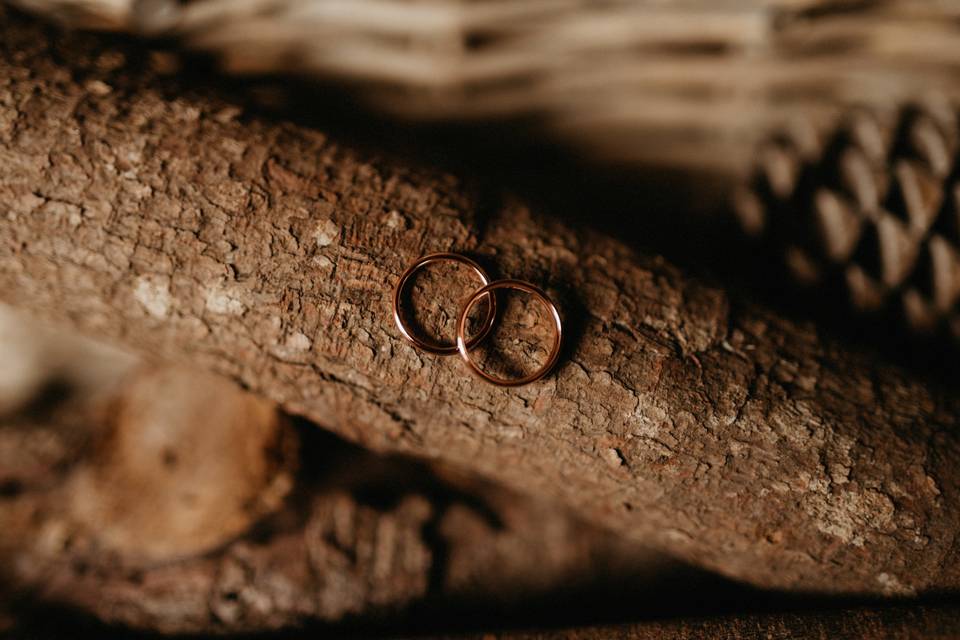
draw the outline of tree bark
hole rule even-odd
[[[960,586],[957,401],[947,385],[923,380],[818,335],[817,331],[683,274],[659,257],[638,254],[616,238],[568,226],[508,195],[486,193],[440,167],[353,149],[332,135],[287,122],[269,122],[211,94],[156,79],[138,52],[84,37],[46,34],[34,24],[7,16],[0,41],[0,299],[37,315],[168,358],[201,364],[367,448],[451,462],[532,495],[560,500],[582,517],[688,561],[764,587],[846,593],[908,594]],[[556,296],[569,331],[564,357],[551,377],[531,386],[501,390],[470,377],[458,361],[430,358],[403,343],[389,316],[391,287],[407,263],[435,249],[470,252],[500,273],[532,280]]]
[[[495,608],[500,619],[535,615],[542,601],[566,603],[556,622],[580,620],[612,594],[631,593],[637,598],[660,597],[694,583],[731,592],[730,585],[579,520],[555,504],[533,500],[461,472],[400,457],[376,456],[279,411],[273,403],[253,396],[220,377],[183,368],[144,363],[123,353],[26,323],[0,305],[0,359],[21,376],[0,381],[0,634],[32,636],[95,618],[100,623],[79,637],[108,637],[129,627],[156,632],[257,632],[307,623],[343,624],[346,620],[397,630],[428,610],[432,630],[447,628],[465,614],[480,615]]]

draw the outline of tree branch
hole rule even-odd
[[[508,197],[491,210],[482,204],[492,199],[440,169],[357,151],[316,130],[246,115],[213,94],[190,92],[172,98],[131,52],[84,38],[57,34],[55,49],[33,24],[6,18],[0,48],[0,297],[18,308],[167,357],[202,364],[365,447],[452,462],[536,496],[559,499],[585,518],[704,567],[766,587],[837,592],[908,594],[960,585],[956,399],[950,392],[819,337],[816,331],[690,278],[658,257],[637,254],[616,238],[571,228]],[[406,264],[424,252],[447,249],[471,252],[498,271],[543,285],[560,301],[572,336],[556,373],[539,384],[511,390],[490,387],[469,376],[458,362],[425,357],[402,342],[390,320],[390,288]]]

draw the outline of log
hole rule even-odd
[[[957,402],[949,381],[923,378],[817,333],[817,329],[689,276],[659,257],[635,252],[621,239],[564,223],[518,199],[434,164],[355,149],[330,132],[264,119],[213,92],[158,79],[137,49],[88,37],[47,32],[24,18],[5,16],[0,45],[0,299],[40,317],[155,354],[227,374],[249,390],[364,447],[454,464],[536,497],[559,501],[587,520],[691,563],[763,587],[831,593],[916,594],[960,585]],[[406,264],[424,252],[451,249],[472,254],[496,271],[543,285],[560,303],[569,332],[564,357],[551,377],[532,386],[504,390],[476,381],[457,361],[429,358],[403,343],[390,318],[390,288]],[[443,296],[423,297],[433,318],[442,317]],[[520,341],[520,361],[536,358],[535,345]]]
[[[0,635],[36,637],[68,627],[85,637],[109,637],[132,627],[157,633],[260,632],[301,622],[376,625],[395,629],[429,610],[436,630],[467,613],[521,616],[540,601],[570,602],[569,612],[594,612],[604,593],[626,591],[640,597],[696,581],[714,589],[718,581],[575,518],[555,504],[533,500],[461,472],[399,457],[376,456],[279,411],[276,406],[210,373],[142,361],[93,342],[27,323],[0,306],[0,359],[22,375],[20,384],[0,384],[6,409],[0,411],[0,599]]]
[[[489,627],[493,615],[498,629],[549,627],[539,631],[502,631],[496,638],[554,638],[561,626],[630,616],[634,623],[563,628],[563,635],[584,638],[692,638],[723,633],[741,639],[771,634],[884,637],[908,631],[930,637],[951,637],[957,627],[957,607],[941,603],[848,605],[755,592],[690,569],[573,518],[558,506],[534,501],[447,468],[370,454],[287,417],[219,378],[196,371],[147,364],[119,350],[30,323],[0,306],[0,359],[8,365],[0,393],[0,566],[18,566],[16,578],[0,587],[0,632],[6,638],[59,638],[66,627],[78,638],[127,637],[130,627],[158,632],[250,632],[291,624],[291,606],[304,621],[333,623],[327,628],[345,633],[389,631],[390,635]],[[12,595],[30,586],[39,593],[29,605]],[[266,464],[266,482],[239,484]],[[237,537],[237,519],[251,527]],[[296,495],[281,503],[277,498],[292,490]]]

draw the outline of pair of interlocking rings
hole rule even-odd
[[[430,353],[443,356],[459,354],[470,370],[482,379],[497,386],[512,387],[528,384],[547,375],[559,359],[562,335],[562,324],[558,309],[549,296],[533,284],[521,280],[505,279],[491,282],[487,273],[477,263],[463,255],[452,253],[434,253],[421,257],[409,266],[401,276],[394,290],[393,305],[394,320],[402,336],[415,346]],[[498,377],[481,369],[471,355],[471,351],[487,337],[494,326],[497,314],[496,291],[505,289],[521,291],[530,294],[545,307],[554,324],[554,338],[546,362],[537,370],[520,378],[510,379]],[[401,313],[402,296],[412,277],[421,269],[430,264],[445,261],[467,265],[481,280],[482,286],[470,295],[459,311],[455,344],[443,344],[418,337],[407,325]],[[469,314],[475,305],[483,298],[487,299],[488,308],[483,324],[476,336],[468,339],[467,335]]]

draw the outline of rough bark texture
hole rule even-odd
[[[0,298],[18,307],[166,357],[202,364],[368,448],[452,462],[534,495],[559,499],[583,517],[705,567],[770,588],[901,595],[960,586],[956,537],[960,514],[956,399],[945,389],[818,337],[814,330],[691,279],[659,257],[638,255],[617,239],[567,226],[515,200],[477,191],[459,177],[411,161],[358,152],[313,129],[251,117],[213,95],[169,94],[119,48],[58,35],[55,48],[34,25],[7,18],[0,43]],[[420,254],[445,248],[472,253],[501,273],[533,280],[557,296],[570,331],[565,356],[548,380],[507,391],[469,377],[459,362],[426,357],[402,342],[390,318],[390,287],[405,265]],[[199,561],[197,580],[209,580],[209,569]],[[296,617],[296,606],[276,616]]]
[[[0,611],[10,606],[9,620],[0,614],[0,634],[23,633],[29,636],[69,626],[74,637],[76,620],[50,607],[78,610],[106,624],[80,636],[101,637],[130,627],[157,632],[241,632],[358,619],[365,624],[408,624],[417,611],[481,611],[536,612],[538,601],[594,602],[615,592],[650,595],[670,584],[711,581],[637,545],[579,521],[554,504],[534,501],[459,472],[404,459],[375,456],[280,413],[272,403],[252,396],[219,377],[186,369],[149,365],[92,343],[31,326],[0,308],[0,360],[23,375],[0,385],[0,568]],[[579,604],[572,620],[597,606]]]

